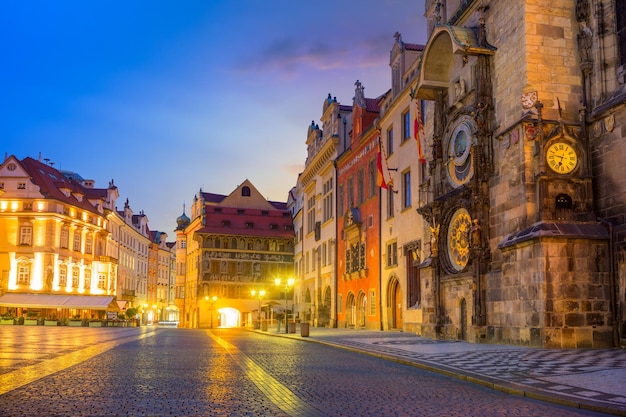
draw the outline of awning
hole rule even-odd
[[[38,294],[37,294],[8,293],[0,297],[0,306],[5,307],[47,308],[61,308],[74,309],[97,310],[120,311],[120,308],[116,301],[114,296],[99,296],[77,295]]]

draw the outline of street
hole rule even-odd
[[[558,406],[500,392],[409,366],[333,347],[236,329],[190,330],[170,328],[91,328],[4,326],[0,329],[0,416],[482,416],[598,416],[602,414]]]

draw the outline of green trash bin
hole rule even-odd
[[[301,333],[301,337],[309,337],[309,323],[301,323],[300,326]]]

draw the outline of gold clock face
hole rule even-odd
[[[556,173],[563,174],[571,173],[577,166],[578,162],[578,156],[576,151],[568,142],[556,142],[549,146],[546,153],[546,160],[550,168]]]
[[[469,260],[470,246],[469,236],[471,227],[471,218],[468,211],[462,207],[454,213],[448,227],[447,240],[447,248],[449,260],[455,271],[462,271],[467,265]]]

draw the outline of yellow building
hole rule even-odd
[[[84,180],[75,174],[64,173],[41,161],[29,157],[20,161],[11,155],[0,166],[0,311],[5,316],[37,318],[41,321],[45,318],[57,320],[78,317],[85,319],[105,318],[105,311],[120,311],[115,299],[116,289],[117,259],[107,256],[107,242],[110,237],[107,227],[107,217],[112,213],[118,189],[111,182],[107,189],[96,189],[92,180]]]

